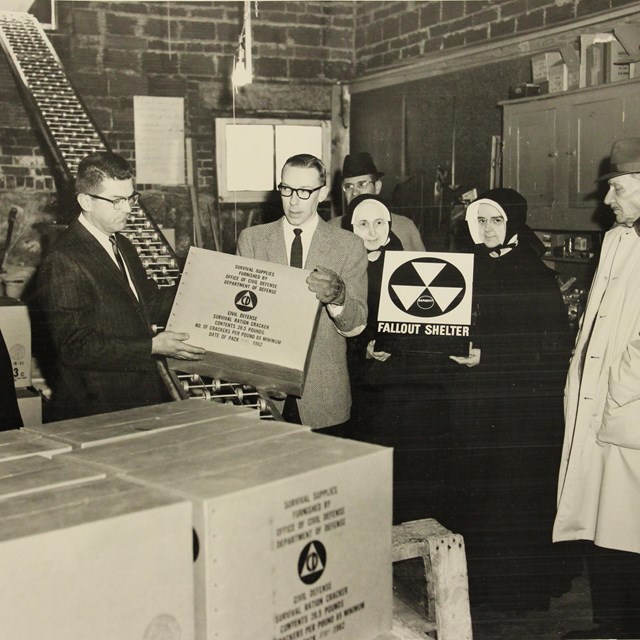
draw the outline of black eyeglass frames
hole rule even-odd
[[[283,197],[291,197],[295,191],[297,197],[302,200],[308,200],[311,196],[311,194],[325,186],[325,183],[313,189],[299,188],[293,188],[287,185],[280,183],[277,187],[277,189]]]
[[[112,199],[107,198],[102,196],[87,193],[87,195],[92,198],[102,200],[111,203],[114,208],[119,210],[123,208],[126,202],[131,208],[135,206],[139,203],[140,193],[134,192],[133,194],[127,197],[119,197]]]

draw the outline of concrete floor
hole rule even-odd
[[[489,608],[485,605],[476,606],[471,602],[471,614],[474,640],[560,640],[565,632],[571,631],[593,629],[589,584],[586,571],[573,579],[570,590],[561,596],[552,598],[548,610],[516,612]],[[410,560],[411,564],[402,568],[399,574],[394,564],[394,592],[404,602],[424,619],[426,596],[424,579],[420,562]],[[433,632],[419,634],[425,637],[434,636]]]
[[[522,612],[494,611],[480,607],[471,607],[474,640],[559,640],[566,631],[593,628],[591,620],[591,605],[588,580],[585,573],[573,579],[571,590],[560,597],[552,598],[549,610]]]

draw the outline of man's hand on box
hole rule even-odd
[[[345,300],[345,285],[341,277],[334,272],[321,266],[317,266],[311,273],[306,280],[310,291],[314,292],[318,300],[325,304],[343,305]]]
[[[185,341],[189,339],[189,334],[185,333],[178,333],[170,331],[163,331],[152,338],[152,354],[161,355],[178,359],[195,361],[202,360],[205,352],[205,349],[189,344]]]

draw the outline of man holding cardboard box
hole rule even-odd
[[[305,389],[301,398],[288,397],[282,408],[284,419],[291,422],[301,422],[314,428],[336,427],[335,434],[340,433],[340,425],[349,419],[351,402],[349,377],[347,369],[345,336],[358,335],[365,327],[367,316],[367,258],[363,241],[354,234],[327,224],[318,215],[317,206],[327,195],[326,170],[321,160],[309,154],[299,154],[288,159],[284,166],[278,187],[285,216],[275,222],[248,228],[241,233],[238,240],[238,253],[242,256],[312,269],[307,281],[309,288],[324,305],[320,317],[310,357]],[[291,309],[291,319],[295,323],[295,309]]]
[[[76,182],[77,199],[83,211],[58,240],[43,261],[39,282],[44,309],[55,347],[57,375],[52,385],[53,393],[48,418],[53,421],[160,403],[169,397],[154,356],[169,356],[187,360],[199,360],[204,350],[186,343],[188,335],[167,331],[153,335],[152,323],[164,325],[175,294],[175,288],[161,289],[148,277],[133,245],[121,233],[139,196],[134,190],[132,169],[124,158],[111,152],[98,152],[85,157],[79,164]]]

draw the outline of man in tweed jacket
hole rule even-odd
[[[284,216],[275,222],[247,228],[240,235],[238,242],[239,255],[281,264],[291,264],[291,249],[298,234],[302,242],[302,266],[312,271],[307,280],[309,288],[323,304],[314,342],[312,346],[304,392],[297,404],[300,422],[315,428],[338,427],[331,432],[340,433],[340,425],[349,419],[351,402],[349,377],[347,369],[345,336],[357,335],[363,330],[367,319],[367,256],[362,240],[353,233],[328,225],[317,214],[317,205],[327,196],[326,171],[322,161],[312,155],[302,154],[289,158],[284,165],[279,186]],[[295,323],[295,309],[291,309],[291,321]]]

